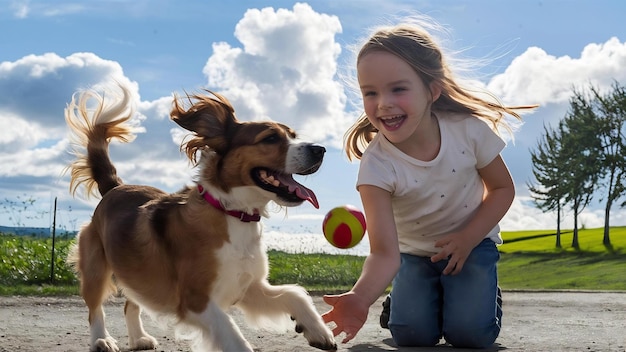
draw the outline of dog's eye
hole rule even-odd
[[[268,136],[261,140],[261,143],[268,144],[274,144],[278,142],[279,142],[280,139],[278,135],[276,134],[272,134]]]

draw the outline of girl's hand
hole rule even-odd
[[[446,275],[450,274],[455,275],[460,273],[469,255],[475,246],[466,237],[459,233],[452,233],[435,243],[435,247],[443,249],[439,253],[431,257],[431,261],[434,263],[444,259],[448,259],[448,264],[444,269],[443,274]]]
[[[443,274],[459,274],[470,253],[498,223],[502,219],[512,202],[515,194],[514,184],[506,166],[499,154],[492,162],[478,171],[485,185],[486,193],[482,203],[475,215],[462,231],[451,233],[435,243],[436,248],[443,248],[439,253],[430,258],[433,263],[447,258],[449,262],[444,270]]]
[[[332,306],[331,310],[321,315],[325,323],[334,322],[336,326],[333,330],[334,337],[345,331],[345,337],[341,343],[346,343],[353,339],[366,322],[369,309],[369,306],[363,302],[353,291],[338,295],[327,295],[323,296],[324,301],[328,304]]]

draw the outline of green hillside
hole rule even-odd
[[[612,248],[607,248],[602,244],[603,234],[603,229],[589,229],[579,230],[579,238],[580,250],[576,250],[571,246],[574,233],[570,230],[564,231],[561,235],[561,249],[556,248],[556,236],[554,232],[546,231],[503,232],[504,243],[500,248],[502,256],[498,267],[501,285],[505,289],[549,289],[626,290],[626,227],[613,227],[610,232]]]

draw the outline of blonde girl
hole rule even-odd
[[[366,259],[359,279],[350,291],[339,295],[326,295],[323,300],[333,307],[323,315],[325,322],[335,322],[334,335],[345,333],[344,343],[352,340],[366,321],[369,308],[392,282],[389,321],[383,316],[380,323],[389,329],[397,346],[433,346],[439,344],[441,338],[455,347],[482,348],[492,346],[500,331],[502,312],[496,265],[500,255],[495,245],[503,243],[498,224],[512,203],[515,191],[511,176],[500,154],[505,144],[496,132],[499,127],[507,127],[503,117],[510,115],[519,119],[517,111],[534,106],[507,107],[491,96],[465,89],[455,80],[439,46],[428,32],[416,24],[378,28],[363,46],[357,56],[357,77],[363,101],[364,114],[346,134],[346,149],[349,159],[360,159],[357,187],[367,219],[371,252]]]

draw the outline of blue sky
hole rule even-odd
[[[269,232],[319,232],[324,213],[338,204],[360,204],[354,185],[358,164],[347,162],[341,147],[343,132],[360,115],[360,104],[343,78],[353,69],[352,49],[373,25],[387,24],[410,12],[430,15],[449,30],[444,45],[459,57],[488,62],[474,72],[473,78],[511,104],[539,103],[541,108],[525,117],[525,122],[503,153],[516,181],[518,198],[502,224],[504,230],[555,228],[555,214],[542,214],[529,201],[526,181],[532,181],[529,149],[535,146],[545,124],[554,124],[565,115],[572,88],[593,85],[606,90],[615,81],[626,85],[626,28],[623,24],[626,1],[380,1],[358,0],[297,2],[289,1],[178,1],[170,0],[0,1],[0,200],[34,197],[38,201],[29,209],[47,213],[55,196],[59,201],[58,223],[73,230],[88,218],[97,200],[72,199],[68,191],[68,176],[61,173],[70,160],[63,110],[75,90],[116,79],[131,85],[136,95],[141,126],[145,129],[131,145],[112,145],[112,156],[126,183],[145,183],[173,191],[190,182],[193,172],[179,151],[180,130],[168,118],[172,94],[208,88],[227,95],[241,120],[273,119],[294,126],[303,137],[326,145],[329,153],[320,172],[300,180],[315,191],[322,207],[317,211],[307,204],[284,212],[275,211],[267,222]],[[0,211],[0,225],[11,226],[18,219],[29,225],[49,227],[51,220],[49,214],[33,218],[33,214]],[[587,227],[602,227],[602,204],[593,204],[580,218]],[[611,216],[613,225],[626,225],[626,210],[616,208]],[[571,213],[566,212],[563,227],[572,226]]]

